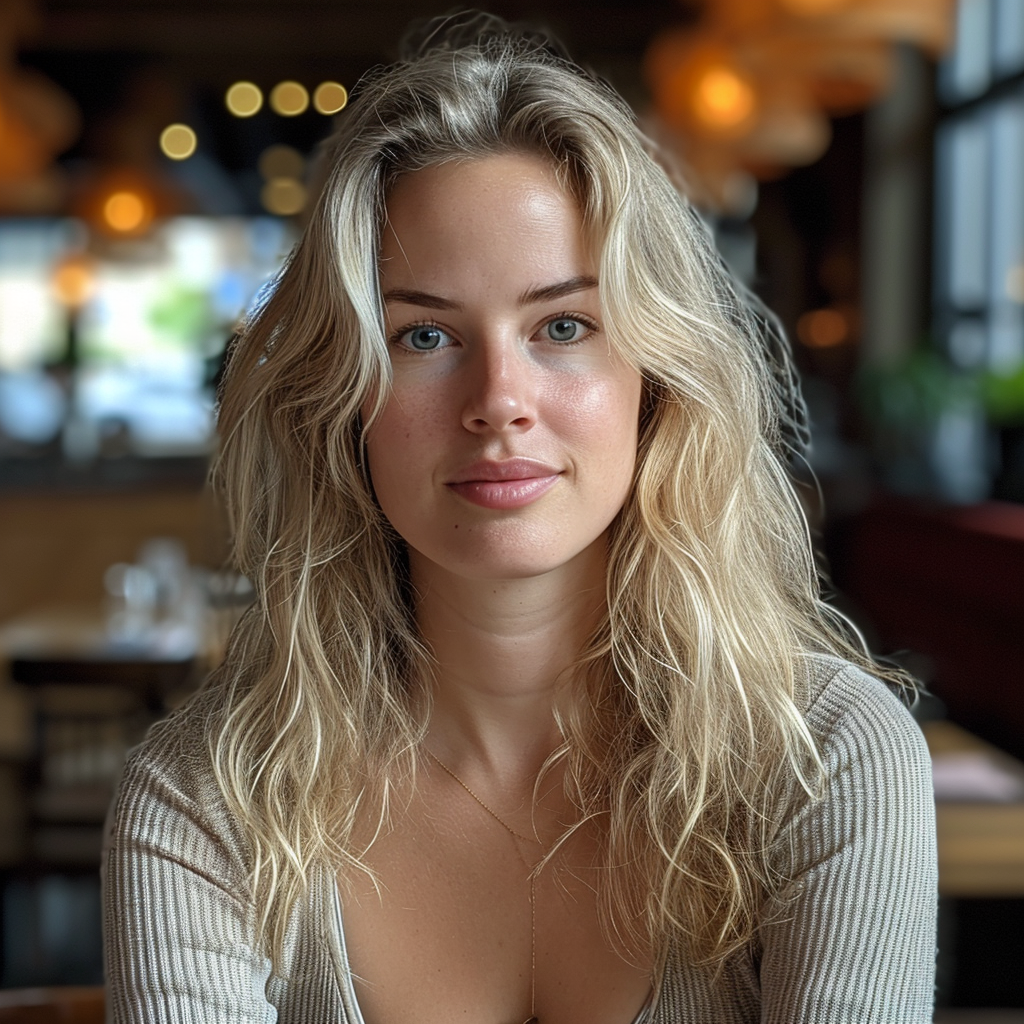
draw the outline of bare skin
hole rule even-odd
[[[651,990],[650,951],[616,951],[600,927],[595,896],[597,831],[584,826],[566,842],[536,880],[536,971],[532,971],[529,869],[577,817],[564,798],[557,767],[533,793],[540,766],[560,742],[554,711],[566,698],[566,674],[603,610],[607,529],[629,491],[635,457],[640,378],[611,351],[600,330],[601,311],[593,264],[584,245],[579,213],[545,164],[533,156],[504,154],[408,174],[393,190],[382,248],[381,281],[392,338],[393,398],[367,441],[371,472],[380,504],[408,545],[419,627],[436,660],[434,704],[416,792],[401,794],[392,829],[375,841],[367,858],[382,884],[344,890],[345,929],[358,997],[367,1024],[522,1023],[531,1013],[531,982],[536,981],[536,1014],[544,1024],[631,1024]],[[536,478],[480,485],[465,467],[504,465],[525,459]],[[430,758],[440,758],[510,828],[525,838],[516,838]]]

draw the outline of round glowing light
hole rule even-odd
[[[115,192],[106,199],[103,208],[103,216],[106,223],[113,230],[120,233],[133,233],[144,227],[151,216],[143,197],[135,192],[123,190]]]
[[[246,81],[241,81],[233,84],[227,91],[225,98],[225,102],[228,109],[234,116],[242,118],[254,116],[262,107],[263,97],[261,90],[253,83]]]
[[[757,102],[754,90],[746,79],[727,66],[721,65],[708,68],[699,79],[694,96],[694,111],[701,120],[712,127],[727,129],[735,128],[749,119],[754,111]]]
[[[820,309],[803,314],[799,319],[797,325],[797,333],[800,340],[807,346],[813,348],[831,348],[841,345],[850,339],[850,324],[848,319],[841,311],[834,309]]]
[[[294,81],[282,81],[275,86],[270,95],[270,104],[274,111],[283,116],[296,116],[303,113],[309,107],[309,94],[305,87]]]
[[[261,192],[261,201],[265,209],[270,213],[281,216],[291,216],[300,212],[305,205],[307,193],[303,185],[297,180],[290,178],[274,178],[265,184]]]
[[[316,110],[322,115],[333,115],[344,109],[348,101],[348,93],[345,87],[339,83],[331,81],[327,81],[320,84],[314,92],[313,103]]]
[[[301,179],[305,169],[305,158],[293,147],[281,144],[275,144],[264,150],[258,161],[258,168],[261,175],[267,181],[275,179]]]
[[[54,294],[61,304],[72,309],[80,308],[89,300],[95,289],[95,272],[92,260],[83,254],[77,253],[63,258],[55,267],[51,283]]]
[[[197,137],[195,131],[186,124],[176,123],[166,127],[160,135],[160,146],[163,153],[169,158],[175,160],[184,160],[193,155],[197,147]]]

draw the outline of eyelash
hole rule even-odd
[[[581,344],[587,337],[600,331],[600,325],[591,317],[585,314],[576,312],[566,311],[550,318],[542,325],[545,327],[554,321],[566,319],[575,321],[587,328],[589,333],[582,338],[576,339],[566,342],[552,342],[555,344],[568,347]]]
[[[594,319],[586,314],[570,311],[565,311],[551,317],[543,323],[542,328],[555,321],[567,319],[576,321],[586,327],[591,334],[600,332],[600,325]],[[406,325],[394,332],[387,340],[388,345],[397,345],[403,336],[411,331],[421,328],[434,328],[449,334],[435,319],[424,319]],[[589,335],[582,338],[564,342],[551,342],[562,347],[569,347],[581,344]],[[431,350],[423,350],[421,354],[428,354]]]
[[[415,329],[422,328],[434,328],[448,333],[439,323],[432,319],[426,319],[411,323],[399,329],[389,336],[387,340],[388,345],[396,345],[404,335]],[[431,350],[424,350],[428,352]]]

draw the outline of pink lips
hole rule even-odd
[[[558,469],[531,459],[516,458],[504,461],[482,461],[466,467],[458,472],[446,485],[465,500],[482,507],[493,509],[513,509],[525,506],[536,500],[553,487],[561,474]]]

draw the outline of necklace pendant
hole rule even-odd
[[[523,1024],[539,1024],[539,1018],[534,1015],[528,1018]]]

